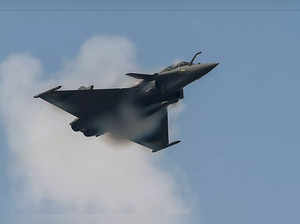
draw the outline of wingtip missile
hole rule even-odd
[[[54,92],[62,87],[61,85],[59,86],[58,86],[49,90],[46,91],[34,96],[34,98],[39,98],[43,95]]]

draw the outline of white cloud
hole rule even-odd
[[[14,179],[16,204],[25,214],[19,214],[20,223],[24,223],[24,219],[32,223],[39,223],[47,221],[52,223],[176,223],[180,221],[186,209],[182,200],[177,194],[178,186],[168,173],[158,168],[152,154],[133,144],[119,145],[111,144],[103,138],[85,138],[79,133],[73,133],[68,124],[73,117],[44,102],[31,97],[42,90],[61,84],[68,88],[76,88],[82,85],[94,84],[98,88],[105,88],[120,85],[120,77],[123,83],[128,81],[121,75],[127,72],[138,70],[135,61],[135,47],[127,39],[119,37],[94,37],[83,44],[77,56],[65,64],[64,69],[55,75],[59,82],[51,79],[49,74],[44,74],[39,60],[27,54],[15,54],[8,57],[0,65],[0,108],[8,138],[8,144],[15,159],[11,161],[10,166],[11,175]],[[22,180],[21,188],[16,186]]]

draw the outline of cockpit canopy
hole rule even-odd
[[[170,71],[179,67],[186,66],[186,65],[190,65],[190,62],[182,61],[177,63],[176,63],[165,68],[160,72],[165,72]]]
[[[193,63],[197,56],[201,54],[201,52],[197,52],[193,57],[191,61],[190,62],[182,61],[169,66],[163,69],[161,72],[165,72],[170,71],[179,67],[185,66],[188,65],[193,65]]]

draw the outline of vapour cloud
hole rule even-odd
[[[12,54],[0,63],[0,110],[7,136],[8,145],[12,156],[9,169],[13,184],[16,207],[22,214],[16,214],[16,223],[122,223],[126,224],[143,223],[179,223],[184,217],[187,210],[184,202],[178,195],[179,186],[171,176],[157,166],[152,154],[135,144],[111,144],[103,138],[85,138],[79,133],[74,133],[67,124],[75,118],[47,103],[33,98],[38,92],[62,83],[65,88],[77,88],[82,85],[94,84],[98,88],[105,88],[127,84],[132,81],[121,75],[127,72],[137,70],[134,45],[125,38],[110,36],[97,36],[85,42],[81,47],[76,57],[65,63],[62,70],[54,74],[48,74],[44,72],[40,60],[28,54]]]

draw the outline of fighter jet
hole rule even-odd
[[[195,59],[202,52],[197,52],[189,62],[183,61],[169,66],[157,73],[152,74],[130,73],[124,74],[139,80],[139,83],[129,88],[100,89],[96,89],[92,86],[88,87],[81,87],[77,90],[59,90],[61,86],[48,90],[33,97],[40,98],[48,102],[77,117],[75,120],[70,123],[72,130],[76,132],[80,131],[87,137],[95,136],[97,137],[106,133],[110,133],[114,136],[130,140],[151,149],[153,153],[179,143],[180,141],[169,142],[168,119],[168,114],[167,107],[175,103],[184,98],[183,91],[184,87],[196,80],[202,77],[218,65],[218,63],[194,63]]]

